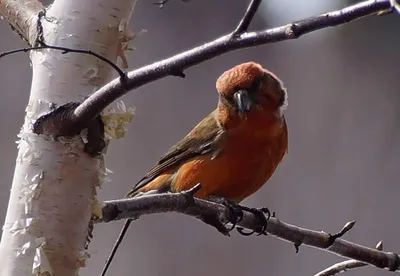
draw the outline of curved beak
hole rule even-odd
[[[254,104],[247,91],[245,90],[238,90],[238,91],[234,93],[234,99],[236,103],[239,113],[244,114],[250,111]]]

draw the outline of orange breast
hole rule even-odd
[[[200,182],[201,188],[196,196],[202,198],[212,195],[226,197],[238,203],[255,192],[270,178],[281,161],[287,150],[287,131],[286,124],[278,120],[272,124],[265,124],[265,120],[261,118],[248,118],[245,124],[231,133],[227,132],[227,137],[223,141],[221,145],[221,150],[218,156],[214,158],[210,155],[205,155],[192,159],[181,166],[176,174],[172,184],[173,190],[178,191],[187,190]]]

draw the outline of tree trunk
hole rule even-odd
[[[85,248],[87,242],[88,226],[92,211],[92,207],[96,202],[96,187],[101,184],[104,174],[104,166],[103,157],[93,158],[83,152],[83,144],[81,135],[71,138],[54,139],[44,135],[32,134],[32,123],[39,117],[53,108],[71,101],[81,101],[100,86],[109,81],[113,73],[111,67],[91,56],[73,53],[64,54],[53,50],[33,51],[30,56],[33,72],[31,91],[24,124],[19,135],[19,149],[7,212],[0,247],[0,276],[53,275],[62,276],[77,275],[80,267],[84,266],[87,255]],[[137,0],[92,0],[88,1],[68,0],[56,0],[41,21],[45,42],[49,45],[68,47],[75,49],[89,49],[114,61],[121,52],[124,44],[130,38],[125,28]]]

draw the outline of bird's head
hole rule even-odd
[[[282,82],[271,72],[265,69],[259,64],[252,62],[248,62],[236,66],[225,72],[219,77],[216,83],[216,87],[220,97],[219,105],[242,117],[246,117],[250,113],[258,111],[269,111],[281,115],[287,104],[287,95],[286,90],[283,86]]]

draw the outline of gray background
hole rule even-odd
[[[345,237],[355,242],[372,246],[382,239],[387,251],[400,251],[399,224],[397,211],[400,187],[397,182],[400,166],[400,109],[398,81],[400,38],[398,31],[400,20],[397,16],[371,17],[340,27],[321,30],[296,40],[239,51],[219,57],[188,70],[186,79],[165,78],[133,92],[123,98],[127,105],[134,106],[137,114],[125,138],[111,143],[106,159],[108,168],[113,170],[112,182],[100,191],[101,200],[119,198],[125,194],[172,144],[185,135],[198,121],[216,106],[215,80],[225,70],[239,63],[251,60],[259,62],[274,72],[284,81],[289,93],[289,105],[286,114],[290,132],[289,154],[267,186],[243,203],[252,206],[266,206],[275,211],[282,220],[302,226],[325,231],[338,231],[347,220],[357,219],[356,227]],[[234,233],[231,238],[224,237],[208,226],[188,217],[176,214],[146,216],[133,224],[108,274],[125,276],[180,275],[310,275],[340,260],[337,256],[302,246],[297,255],[292,245],[271,237],[241,237]],[[137,50],[129,55],[131,68],[136,68],[212,39],[232,30],[245,9],[247,1],[202,1],[194,0],[187,4],[172,1],[161,11],[149,1],[140,1],[134,13],[133,30],[148,29],[147,33],[133,42]],[[0,107],[2,142],[0,146],[0,222],[4,220],[16,155],[16,136],[22,123],[30,86],[31,76],[27,53],[3,58],[0,63],[1,102]],[[350,1],[298,1],[268,0],[252,24],[252,30],[276,26],[347,5]],[[98,225],[90,249],[92,256],[81,275],[98,275],[123,222]],[[25,46],[4,21],[0,21],[0,52]],[[364,268],[345,275],[385,275],[389,273],[374,268]]]

